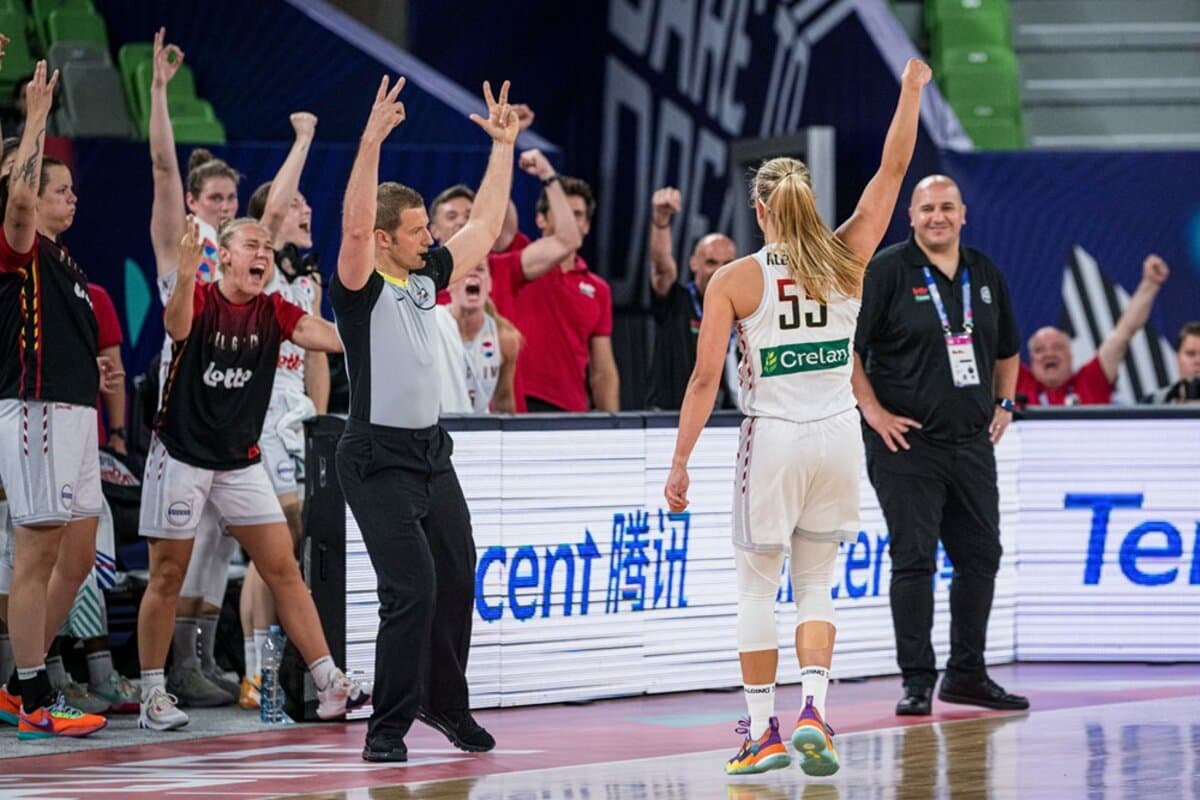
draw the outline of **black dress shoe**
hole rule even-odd
[[[938,693],[938,699],[944,702],[979,706],[999,710],[1025,710],[1029,708],[1028,698],[1009,693],[989,678],[985,678],[972,681],[962,681],[943,678]]]
[[[383,739],[373,741],[368,739],[362,752],[362,759],[369,762],[407,762],[407,749],[403,741],[391,741]]]
[[[905,696],[897,704],[895,714],[902,716],[926,716],[931,715],[932,687],[916,686],[905,686]]]
[[[481,726],[473,718],[469,711],[428,712],[420,709],[417,714],[417,719],[441,732],[455,746],[461,750],[469,752],[486,752],[495,748],[495,739]]]

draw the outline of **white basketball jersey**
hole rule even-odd
[[[487,413],[498,382],[498,376],[503,360],[496,322],[491,316],[485,313],[483,326],[472,340],[463,342],[466,370],[466,381],[468,392],[474,413],[481,414]]]
[[[288,340],[283,340],[280,346],[276,372],[272,389],[272,394],[283,392],[305,393],[304,370],[305,349]],[[315,296],[315,290],[313,280],[306,276],[299,277],[293,282],[289,283],[276,265],[271,282],[264,289],[264,294],[280,293],[282,297],[307,313],[312,313]]]
[[[808,422],[832,417],[855,407],[856,403],[851,387],[853,339],[861,303],[859,299],[840,296],[825,306],[806,298],[803,288],[789,274],[783,255],[768,245],[753,255],[763,274],[763,296],[755,313],[737,323],[738,346],[742,354],[739,370],[739,405],[743,413],[752,417],[772,417],[798,422]]]

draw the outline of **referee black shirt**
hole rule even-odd
[[[1020,342],[1007,285],[1000,270],[980,251],[960,246],[958,268],[952,280],[935,268],[911,236],[908,241],[883,249],[869,262],[854,345],[878,400],[888,412],[920,421],[923,430],[908,433],[943,442],[967,441],[985,433],[994,415],[995,401],[993,382],[995,362],[1018,354]],[[974,320],[973,343],[981,383],[973,387],[954,387],[944,334],[923,273],[924,266],[929,266],[955,334],[963,332],[962,267],[969,269]],[[879,436],[867,436],[868,446],[884,447]]]

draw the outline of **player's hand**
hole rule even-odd
[[[517,116],[518,123],[520,131],[526,130],[532,126],[536,115],[529,105],[525,104],[513,104],[511,108]]]
[[[289,120],[293,128],[297,140],[312,140],[315,135],[315,130],[318,120],[314,114],[307,112],[296,112],[289,115]]]
[[[911,449],[905,437],[906,433],[911,429],[921,430],[921,424],[909,418],[891,414],[880,405],[870,411],[863,409],[863,415],[869,426],[879,434],[891,452],[898,452],[900,448],[907,450]]]
[[[177,45],[165,43],[165,27],[160,27],[154,36],[153,53],[153,67],[152,88],[163,89],[177,73],[184,61],[184,53]]]
[[[656,190],[652,196],[652,218],[655,225],[662,227],[669,225],[673,216],[681,210],[681,193],[674,187],[667,186]]]
[[[203,256],[203,245],[198,222],[193,215],[188,215],[185,225],[185,231],[180,243],[178,274],[178,280],[182,282],[194,279]]]
[[[1169,267],[1163,259],[1156,254],[1151,253],[1145,259],[1143,265],[1143,280],[1149,281],[1157,286],[1163,285],[1168,278],[1170,273]]]
[[[664,490],[664,496],[667,501],[669,510],[673,513],[683,512],[689,505],[687,494],[690,481],[686,467],[672,466]]]
[[[407,118],[404,104],[397,97],[407,82],[403,76],[399,76],[389,90],[389,78],[385,75],[381,80],[362,138],[375,143],[381,143],[398,126]]]
[[[543,180],[555,174],[554,168],[542,152],[537,149],[530,149],[522,152],[518,160],[518,165],[524,172]]]
[[[502,84],[498,100],[493,96],[489,82],[483,82],[483,91],[488,110],[488,117],[485,119],[474,113],[469,118],[487,132],[494,142],[512,145],[520,131],[517,114],[508,103],[510,82],[506,80]]]
[[[929,83],[932,77],[932,72],[929,66],[924,62],[919,59],[909,59],[906,65],[901,78],[902,85],[920,90]]]
[[[48,81],[46,60],[41,60],[37,63],[33,76],[26,85],[25,90],[27,120],[38,120],[43,121],[48,117],[59,75],[58,69],[54,71]]]
[[[1008,427],[1011,423],[1013,418],[1013,413],[997,406],[991,423],[989,426],[989,437],[992,444],[995,445],[999,443]]]
[[[97,363],[99,372],[100,390],[102,394],[111,394],[117,391],[122,387],[125,374],[123,370],[119,369],[110,357],[104,356],[98,356]]]

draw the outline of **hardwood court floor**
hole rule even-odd
[[[144,731],[138,744],[115,747],[60,755],[37,755],[36,745],[20,745],[31,755],[1,761],[0,798],[170,798],[174,799],[288,797],[323,798],[519,800],[752,799],[851,800],[1017,798],[1116,800],[1127,798],[1200,799],[1200,665],[1057,665],[997,666],[992,674],[1007,687],[1029,694],[1035,707],[1031,713],[1005,714],[936,703],[932,718],[896,718],[891,712],[899,690],[895,677],[834,685],[829,700],[844,768],[830,779],[808,779],[796,766],[759,776],[726,778],[722,766],[739,744],[731,727],[742,709],[740,693],[695,693],[601,702],[582,706],[550,706],[482,712],[477,717],[498,736],[499,750],[482,756],[459,753],[428,728],[415,726],[408,739],[411,761],[403,765],[368,765],[360,760],[363,724],[265,728],[255,733],[186,741]],[[800,700],[796,687],[783,687],[778,706],[782,717],[791,720]]]

